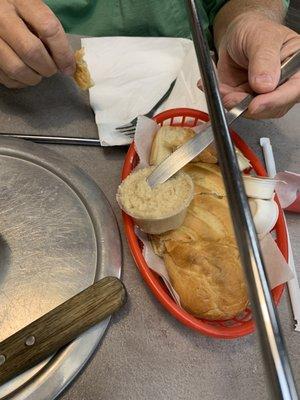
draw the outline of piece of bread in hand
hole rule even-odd
[[[82,49],[76,51],[75,54],[76,65],[76,69],[73,77],[78,86],[83,90],[87,90],[93,86],[94,84],[92,80],[88,69],[87,64],[83,58],[84,56],[84,48],[80,48]]]
[[[177,127],[171,126],[162,126],[155,135],[153,142],[149,161],[150,165],[156,165],[161,162],[178,148],[195,136],[194,130],[190,128]],[[217,163],[217,156],[216,151],[214,145],[210,145],[193,160],[193,162]]]

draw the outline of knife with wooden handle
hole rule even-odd
[[[62,347],[70,342],[90,327],[103,320],[120,309],[126,301],[126,291],[124,286],[118,278],[114,277],[106,277],[97,282],[25,327],[9,337],[0,343],[0,385],[22,372],[28,369],[54,353]]]

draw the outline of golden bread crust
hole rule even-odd
[[[236,247],[223,242],[216,244],[212,242],[199,241],[195,244],[177,243],[172,246],[172,249],[164,254],[164,260],[172,285],[177,293],[179,294],[182,307],[195,316],[210,320],[226,320],[234,317],[246,308],[248,303],[247,290],[244,279],[243,272],[239,262],[238,252]]]
[[[92,80],[86,63],[84,59],[83,60],[84,54],[84,48],[80,48],[82,49],[76,51],[75,54],[76,65],[76,69],[73,77],[78,86],[83,90],[87,90],[93,86],[94,84]]]
[[[173,287],[178,294],[183,308],[196,317],[212,320],[225,320],[235,317],[247,307],[248,303],[247,290],[234,233],[226,194],[220,169],[218,165],[194,161],[182,169],[191,176],[195,186],[195,196],[189,207],[184,222],[178,229],[159,235],[152,235],[151,242],[155,253],[163,258]],[[166,152],[166,148],[171,152],[191,135],[189,129],[162,127],[168,128],[167,135],[158,131],[153,143],[151,159],[154,163],[159,162]],[[174,140],[170,137],[174,129]],[[167,147],[173,144],[172,151]],[[180,130],[183,134],[180,139]]]
[[[156,165],[163,161],[169,155],[182,145],[195,136],[195,132],[191,128],[175,127],[166,125],[161,127],[156,134],[153,141],[149,162],[150,165]],[[199,155],[192,161],[194,162],[217,163],[217,157],[215,147],[212,145],[210,145]]]

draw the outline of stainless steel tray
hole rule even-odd
[[[104,276],[111,275],[120,277],[122,260],[120,236],[116,220],[110,206],[103,193],[88,176],[60,156],[44,147],[24,141],[0,138],[0,341]],[[8,398],[38,400],[55,398],[77,374],[89,358],[106,330],[109,318],[87,332],[55,355],[29,371],[0,387],[0,399]]]

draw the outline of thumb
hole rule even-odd
[[[280,71],[281,63],[280,52],[282,45],[281,37],[278,41],[274,36],[272,37],[261,38],[260,42],[254,43],[253,38],[246,54],[249,63],[248,70],[248,79],[250,86],[255,93],[266,93],[274,90],[278,84],[280,77]]]

